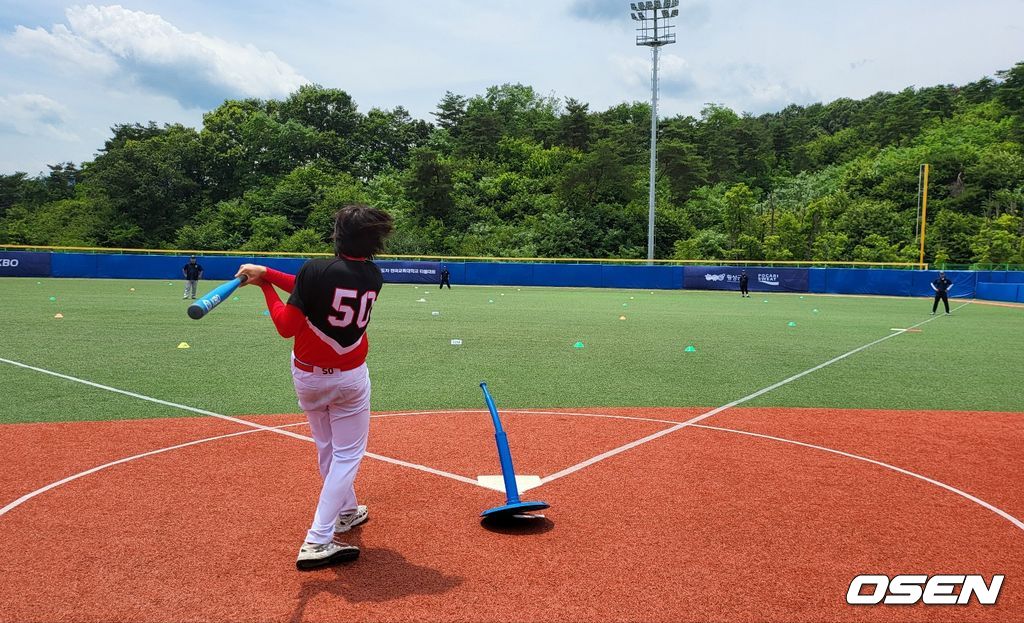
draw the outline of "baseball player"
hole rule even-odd
[[[334,540],[335,533],[345,532],[367,520],[367,506],[357,504],[354,481],[368,441],[371,386],[365,361],[368,349],[366,331],[372,308],[383,285],[381,270],[369,259],[383,249],[384,241],[394,227],[390,214],[364,205],[349,205],[336,212],[334,227],[335,259],[311,259],[293,276],[259,265],[243,264],[235,276],[247,275],[247,283],[261,286],[274,324],[281,337],[294,338],[291,372],[299,404],[306,414],[316,445],[323,485],[311,526],[298,553],[296,564],[300,570],[356,559],[360,548]],[[291,293],[286,305],[279,298],[274,285]]]
[[[184,290],[183,299],[188,298],[191,292],[191,299],[196,299],[197,283],[203,272],[203,267],[197,263],[196,256],[192,254],[188,263],[183,266],[182,273],[186,281]]]

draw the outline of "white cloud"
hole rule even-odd
[[[83,70],[104,76],[115,74],[117,70],[117,62],[97,46],[71,32],[65,25],[57,24],[51,33],[42,28],[31,29],[21,26],[17,26],[14,34],[6,45],[10,50],[26,57],[36,57],[60,66],[69,71]]]
[[[710,23],[712,15],[712,10],[709,2],[693,2],[691,3],[685,3],[680,7],[679,28],[685,30],[693,30],[706,27]]]
[[[568,8],[569,14],[575,17],[593,21],[607,21],[621,19],[628,16],[629,10],[629,4],[620,0],[573,0]]]
[[[0,96],[0,132],[12,132],[28,136],[37,136],[67,141],[77,141],[79,137],[65,128],[68,111],[63,105],[43,95],[25,93],[6,96]]]
[[[99,7],[90,5],[66,9],[67,25],[57,24],[49,31],[41,28],[31,29],[19,26],[5,44],[7,49],[22,56],[48,61],[68,69],[88,72],[114,83],[125,82],[173,97],[186,107],[214,107],[226,98],[239,97],[273,98],[285,96],[309,81],[271,52],[261,50],[250,44],[240,44],[198,33],[184,33],[159,15],[129,10],[117,5]]]
[[[806,88],[793,86],[761,65],[748,63],[735,63],[695,66],[682,57],[662,52],[659,57],[659,91],[664,107],[659,108],[662,116],[669,110],[699,110],[706,103],[711,102],[723,104],[739,112],[743,111],[757,114],[780,110],[792,103],[805,104],[816,100],[814,94]],[[633,93],[650,93],[651,59],[649,55],[613,56],[608,58],[616,76]]]
[[[749,63],[731,63],[717,71],[714,86],[709,90],[715,97],[736,109],[755,114],[778,111],[791,104],[806,104],[819,100],[808,88],[796,87],[761,65]]]
[[[631,3],[624,0],[572,0],[568,7],[568,14],[574,17],[595,22],[619,22],[625,25],[629,23],[629,15],[632,8]],[[679,6],[678,27],[692,29],[701,27],[709,22],[711,15],[711,8],[706,0],[684,0]]]
[[[608,58],[612,65],[619,80],[623,82],[627,86],[635,88],[642,86],[645,82],[649,85],[650,75],[650,61],[646,57],[612,55]]]
[[[697,86],[691,68],[684,58],[662,52],[659,55],[659,78],[660,92],[666,95],[676,97],[688,94]],[[619,79],[633,91],[646,88],[649,94],[651,75],[651,61],[648,55],[641,56],[635,55],[628,56],[612,55],[609,59]]]

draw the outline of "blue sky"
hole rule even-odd
[[[282,98],[303,83],[312,82],[349,91],[361,108],[405,106],[416,117],[428,119],[446,90],[474,96],[490,85],[521,82],[546,95],[580,98],[597,111],[623,101],[649,100],[650,50],[635,46],[628,0],[469,1],[465,0],[393,3],[341,0],[246,1],[150,0],[81,4],[43,0],[2,0],[0,8],[0,173],[44,171],[48,163],[91,160],[115,123],[178,122],[199,127],[203,113],[229,97]],[[663,48],[661,115],[697,114],[707,101],[754,113],[778,110],[791,103],[805,104],[917,86],[973,81],[1024,60],[1024,0],[987,0],[981,2],[905,0],[846,2],[802,0],[681,0],[677,44]]]

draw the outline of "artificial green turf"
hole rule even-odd
[[[486,380],[500,407],[657,406],[720,406],[903,328],[930,318],[930,300],[918,299],[753,294],[750,299],[718,292],[490,287],[456,287],[452,290],[387,284],[375,306],[369,332],[373,410],[409,410],[483,407],[478,382]],[[0,357],[168,401],[227,414],[298,412],[289,374],[290,342],[275,333],[258,289],[247,286],[199,322],[186,317],[180,281],[0,279],[4,313]],[[750,405],[1023,411],[1024,309],[974,305],[923,325],[921,333],[899,335],[751,401]],[[177,416],[188,413],[0,363],[0,422],[50,421]],[[202,281],[203,293],[215,284]]]

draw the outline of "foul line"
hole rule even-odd
[[[698,424],[690,424],[695,428],[738,434],[809,448],[865,462],[915,478],[953,493],[994,513],[1013,524],[1017,528],[1024,530],[1024,522],[1003,510],[962,490],[942,482],[897,466],[874,459],[826,447],[779,437],[734,429]],[[506,414],[523,415],[553,415],[627,420],[678,425],[677,421],[645,417],[602,414],[595,413],[527,410],[507,410]],[[403,412],[384,414],[372,417],[387,417],[441,414],[465,414],[488,413],[483,410],[435,410],[433,411]]]
[[[154,403],[194,413],[221,419],[252,428],[282,435],[309,442],[314,442],[313,438],[286,430],[282,430],[241,419],[201,409],[167,401],[108,386],[3,358],[0,358],[0,362],[42,373],[74,382]],[[421,471],[455,480],[476,486],[480,486],[476,480],[467,477],[373,453],[366,452],[365,456],[388,463]]]
[[[989,503],[950,485],[885,462],[826,447],[769,435],[734,429],[697,424],[690,424],[695,428],[738,434],[809,448],[865,462],[909,476],[946,490],[964,498],[1002,517],[1019,529],[1024,530],[1024,522]],[[0,517],[37,496],[72,481],[116,465],[181,448],[222,439],[261,432],[265,430],[258,428],[201,439],[135,455],[104,464],[52,483],[23,496],[0,509]],[[674,424],[679,423],[671,420],[642,417],[574,412],[511,410],[506,413],[517,414],[557,415],[581,417],[592,417]],[[406,412],[385,414],[370,417],[383,417],[437,414],[460,414],[487,413],[481,410],[438,410],[434,411]],[[306,425],[307,421],[268,428],[275,431],[289,427]],[[398,460],[397,464],[405,464]]]
[[[73,475],[40,488],[17,499],[0,509],[0,517],[33,498],[48,491],[83,477],[117,465],[158,454],[199,444],[244,435],[265,431],[258,429],[251,429],[238,432],[210,437],[142,453],[116,460]],[[273,427],[267,430],[276,430],[306,424],[306,422],[301,422]]]
[[[745,435],[810,448],[869,463],[918,479],[958,495],[1002,517],[1018,528],[1024,530],[1024,522],[983,500],[945,483],[899,467],[877,460],[830,448],[793,440],[740,430],[699,424],[690,424],[691,427]],[[627,420],[676,425],[680,425],[679,421],[646,417],[603,414],[583,412],[548,411],[540,410],[506,410],[505,414],[522,415],[552,415]],[[483,410],[434,410],[430,411],[400,412],[376,415],[375,418],[445,414],[467,414],[488,413]]]
[[[1024,522],[1004,511],[978,498],[952,486],[905,469],[877,460],[821,446],[768,435],[733,429],[702,425],[693,425],[697,428],[726,432],[766,439],[814,449],[869,463],[913,477],[951,492],[985,508],[1007,520],[1020,529],[1024,531]]]
[[[743,403],[747,402],[805,376],[880,343],[904,333],[896,332],[864,345],[746,396],[695,417],[669,428],[608,451],[570,467],[545,477],[541,479],[541,485],[548,483],[576,472],[587,467],[704,420]],[[916,328],[942,316],[933,316],[908,328]],[[954,311],[971,304],[968,302],[954,309]]]

